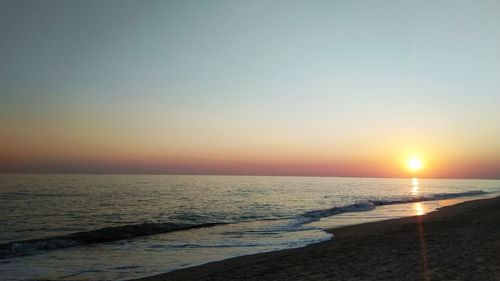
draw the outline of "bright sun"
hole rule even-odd
[[[415,157],[413,157],[409,159],[407,164],[408,164],[409,169],[413,171],[417,171],[421,169],[423,165],[421,160]]]

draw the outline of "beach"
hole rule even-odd
[[[143,281],[178,280],[348,280],[500,280],[500,207],[500,197],[476,200],[445,207],[429,214],[350,226],[327,230],[334,236],[330,240],[300,248],[253,255],[234,258],[139,279]]]

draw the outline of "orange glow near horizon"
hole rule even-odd
[[[312,141],[292,142],[274,140],[268,144],[253,142],[249,139],[231,142],[209,140],[188,142],[162,143],[155,139],[108,138],[105,142],[89,141],[77,135],[60,140],[52,138],[43,139],[35,136],[29,139],[39,139],[39,142],[30,142],[23,138],[6,139],[0,152],[0,172],[101,173],[210,174],[253,175],[314,176],[382,177],[455,178],[489,178],[496,177],[500,163],[493,158],[483,157],[480,162],[469,155],[453,154],[445,147],[425,143],[425,153],[423,148],[398,146],[399,140],[392,139],[388,143],[377,139],[375,143],[370,140],[363,144],[352,142],[338,143],[332,148],[334,142],[309,144]],[[469,161],[460,161],[460,159],[473,159]],[[120,145],[112,145],[116,140]]]

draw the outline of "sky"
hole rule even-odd
[[[0,0],[0,172],[223,174],[390,177],[416,176],[406,168],[407,158],[418,157],[425,164],[418,176],[445,178],[500,178],[500,1],[362,1],[234,1],[99,1],[50,1]]]

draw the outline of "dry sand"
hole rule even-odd
[[[335,236],[331,240],[301,248],[234,258],[140,279],[144,281],[177,280],[354,280],[500,280],[500,197],[471,201],[443,208],[426,215],[364,224],[329,230]]]

